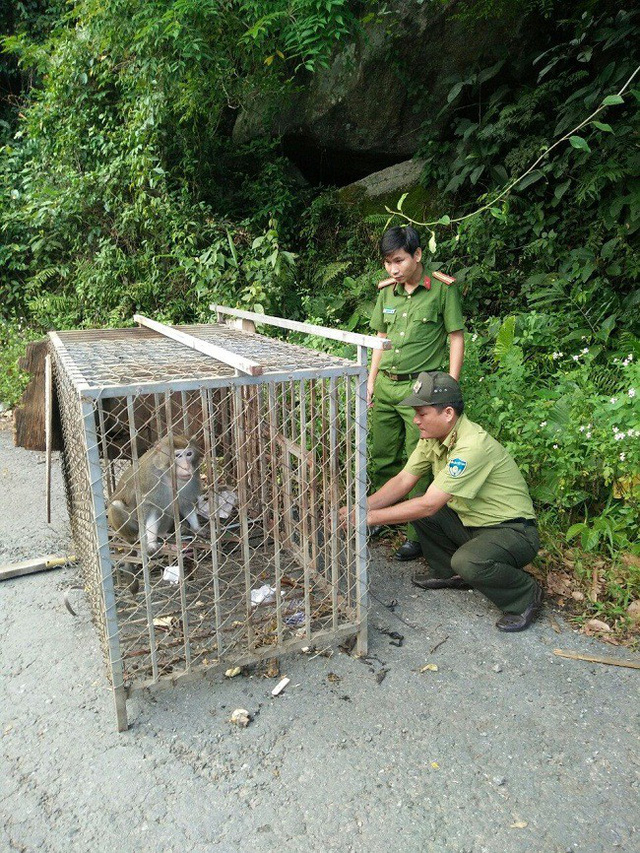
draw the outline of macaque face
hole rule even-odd
[[[195,473],[199,459],[199,455],[195,448],[188,446],[183,449],[175,449],[174,454],[176,469],[176,475],[178,479],[185,480],[191,478]]]

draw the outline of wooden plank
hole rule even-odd
[[[52,450],[52,365],[50,352],[45,355],[45,444],[46,448],[45,467],[45,488],[46,520],[49,525],[51,522],[51,472]]]
[[[211,304],[210,309],[216,312],[219,316],[223,314],[250,320],[257,324],[265,324],[339,341],[376,350],[388,350],[392,348],[391,340],[342,330],[289,320],[282,318]]]
[[[14,410],[14,445],[25,449],[42,451],[46,451],[45,418],[45,358],[50,349],[49,338],[29,344],[24,357],[19,360],[19,367],[31,375],[31,379],[19,403]],[[57,402],[54,389],[52,409],[52,423],[51,450],[61,450],[63,446],[62,431]]]
[[[143,326],[150,328],[158,333],[194,350],[231,366],[237,370],[252,376],[262,375],[263,367],[258,363],[221,347],[202,340],[196,337],[180,331],[174,327],[165,325],[139,314],[134,314],[134,320]]]
[[[640,669],[640,663],[626,660],[621,660],[614,658],[579,654],[574,652],[569,652],[558,649],[554,649],[553,653],[558,656],[569,659],[601,664],[625,667],[636,669]]]
[[[5,565],[0,567],[0,581],[44,571],[61,568],[76,561],[75,555],[72,555],[60,557],[55,555],[46,555],[46,556],[23,561],[17,563]]]

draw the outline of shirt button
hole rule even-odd
[[[426,318],[423,318],[422,322],[424,322],[422,323],[426,322]]]
[[[403,319],[405,317],[407,317],[407,313],[406,312],[402,314]]]
[[[407,295],[407,299],[411,299],[411,295]]]
[[[395,349],[395,353],[399,353],[400,351],[399,349]]]

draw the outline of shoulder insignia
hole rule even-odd
[[[457,280],[453,277],[445,274],[439,271],[433,271],[432,276],[436,279],[448,285],[452,284]]]
[[[389,278],[387,279],[379,282],[377,286],[378,289],[380,290],[388,286],[396,283],[395,279],[393,278]]]

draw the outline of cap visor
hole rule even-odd
[[[431,404],[427,401],[414,394],[408,397],[401,401],[400,405],[403,406],[416,407],[420,407],[429,405]]]

